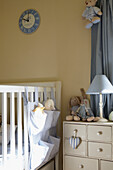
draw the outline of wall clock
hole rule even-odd
[[[24,33],[29,34],[35,31],[36,31],[40,24],[40,18],[39,14],[36,10],[32,9],[27,9],[29,10],[25,10],[21,15],[19,19],[19,26],[20,30]]]

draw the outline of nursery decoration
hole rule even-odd
[[[100,116],[100,120],[98,121],[103,122],[109,121],[105,118],[104,119],[103,110],[103,100],[102,95],[107,94],[113,94],[113,87],[111,83],[107,77],[105,76],[107,75],[96,75],[92,81],[88,90],[87,89],[87,94],[97,95],[98,93],[99,97],[99,106]]]
[[[45,106],[45,110],[55,110],[54,101],[52,99],[48,99],[47,101],[46,99]]]
[[[69,103],[69,114],[70,115],[66,116],[66,120],[71,121],[72,120],[79,121],[80,120],[79,113],[81,100],[79,96],[74,96],[70,98]]]
[[[81,102],[80,113],[82,116],[82,120],[84,121],[88,120],[86,121],[90,121],[94,120],[94,115],[89,105],[89,99],[88,101],[87,96],[84,89],[82,87],[80,90],[81,92],[81,96],[82,94],[81,98]]]
[[[79,137],[77,137],[77,129],[74,130],[74,135],[73,136],[69,138],[69,142],[71,146],[73,149],[77,149],[81,143],[81,138]]]
[[[94,117],[94,115],[90,107],[89,102],[89,101],[86,94],[84,89],[82,88],[79,90],[81,91],[81,95],[80,97],[78,96],[74,96],[70,98],[69,105],[69,115],[66,116],[66,120],[70,121],[74,120],[75,121],[86,121],[90,122],[93,121],[97,121],[101,118],[99,117]]]
[[[19,19],[19,27],[22,32],[26,34],[30,34],[36,31],[40,24],[40,16],[38,12],[39,11],[37,11],[33,9],[28,9],[24,11],[21,15]]]
[[[98,0],[87,0],[85,1],[86,7],[86,8],[82,15],[83,19],[86,19],[86,26],[84,26],[88,29],[92,27],[94,23],[95,24],[100,22],[100,17],[102,14],[101,10],[99,10],[101,9],[95,6],[97,1]]]

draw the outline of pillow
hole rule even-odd
[[[9,144],[10,140],[10,124],[7,124],[7,144]],[[0,144],[2,144],[2,125],[0,128]],[[15,126],[15,131],[17,127],[18,126]]]

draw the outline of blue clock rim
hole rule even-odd
[[[19,17],[19,27],[22,32],[26,34],[30,34],[36,31],[39,27],[40,26],[40,15],[39,12],[35,9],[30,8],[30,9],[26,9],[26,10],[24,10],[24,12],[22,12],[22,14],[20,15],[20,17]],[[28,29],[26,28],[22,25],[22,15],[24,17],[24,15],[23,14],[27,14],[27,11],[31,11],[32,10],[33,11],[33,13],[37,13],[38,17],[39,17],[38,25],[34,27],[35,24],[31,28]],[[21,28],[21,25],[23,28]],[[28,32],[28,30],[30,31]],[[36,20],[35,20],[36,21]],[[35,23],[36,23],[36,22]]]

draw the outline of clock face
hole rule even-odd
[[[36,10],[32,9],[27,9],[29,10],[24,11],[20,17],[19,20],[19,27],[21,31],[27,34],[29,34],[35,31],[36,31],[36,30],[39,26],[40,22],[40,18],[39,14]]]

